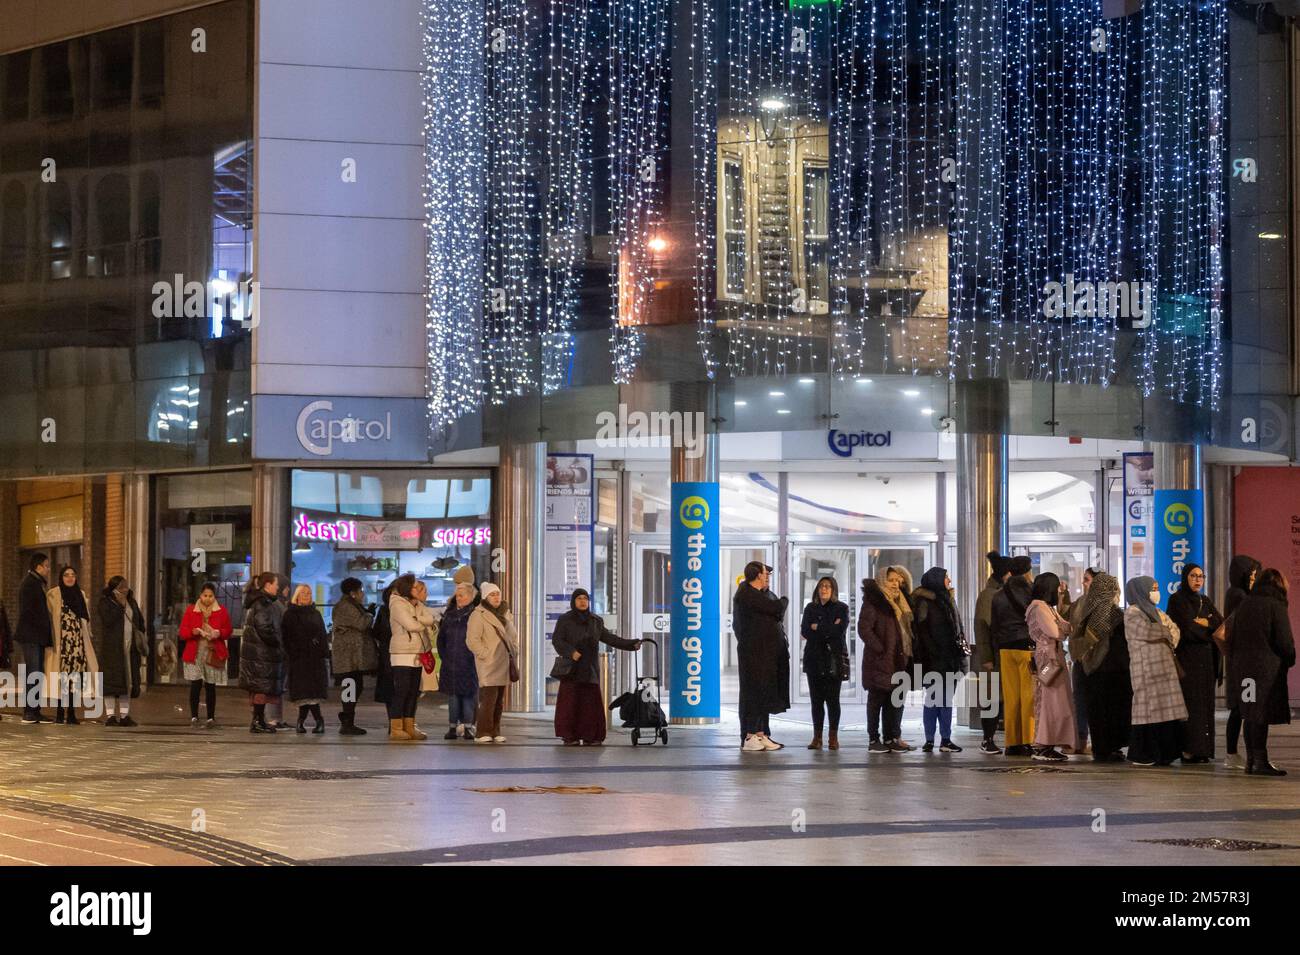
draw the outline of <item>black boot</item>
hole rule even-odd
[[[260,734],[269,733],[276,732],[268,726],[264,720],[260,721],[255,717],[250,721],[250,733]]]
[[[366,735],[366,730],[355,725],[355,713],[340,713],[339,715],[341,726],[338,734],[345,736],[355,736]]]
[[[1267,750],[1259,747],[1250,753],[1250,759],[1245,770],[1248,774],[1274,777],[1283,777],[1287,775],[1286,771],[1278,768],[1269,761]]]

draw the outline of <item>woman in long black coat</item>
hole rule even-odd
[[[298,707],[297,733],[306,733],[305,721],[309,712],[315,721],[312,733],[323,734],[325,730],[321,706],[328,694],[328,677],[329,639],[323,618],[313,601],[311,587],[301,583],[294,590],[290,606],[285,609],[281,624],[287,666],[290,702]]]
[[[632,651],[641,648],[641,640],[621,638],[607,630],[601,617],[590,610],[590,596],[584,588],[578,588],[571,595],[570,610],[557,620],[551,643],[558,655],[551,673],[559,682],[554,722],[555,735],[567,746],[598,746],[604,742],[607,727],[605,703],[599,687],[599,645],[603,643],[614,648]]]
[[[1231,560],[1229,570],[1229,588],[1225,595],[1223,613],[1229,619],[1248,595],[1262,566],[1259,561],[1247,555],[1236,555]],[[1224,681],[1225,703],[1228,708],[1226,728],[1226,749],[1225,767],[1232,769],[1245,769],[1245,763],[1237,753],[1242,723],[1239,705],[1240,699],[1240,690],[1229,681]],[[1224,658],[1222,665],[1225,678],[1229,662]],[[1230,642],[1225,654],[1231,655]]]
[[[1123,761],[1130,737],[1132,696],[1129,655],[1122,611],[1119,606],[1120,591],[1117,577],[1099,571],[1094,573],[1089,589],[1083,598],[1072,638],[1076,665],[1083,673],[1082,683],[1089,719],[1093,760],[1098,762]]]
[[[1180,588],[1168,599],[1167,614],[1179,628],[1180,640],[1175,652],[1183,672],[1180,680],[1188,713],[1185,729],[1182,760],[1184,764],[1209,762],[1214,757],[1215,723],[1215,653],[1212,635],[1224,619],[1204,592],[1205,572],[1198,564],[1189,563],[1184,566]]]
[[[141,690],[140,671],[143,655],[146,651],[144,617],[123,576],[115,575],[109,579],[97,602],[93,641],[103,676],[103,692],[107,726],[135,727],[137,723],[129,715],[129,700],[139,696]]]
[[[829,730],[828,749],[838,750],[838,729],[841,715],[840,694],[843,681],[848,677],[848,653],[846,636],[849,614],[848,607],[838,599],[838,584],[833,577],[825,576],[818,581],[813,600],[804,609],[800,627],[801,636],[806,641],[803,654],[803,666],[810,692],[814,730],[814,735],[808,749],[822,749],[822,733],[824,722],[829,714]]]
[[[279,576],[273,572],[264,572],[254,579],[244,598],[245,613],[240,641],[239,685],[248,692],[252,711],[250,733],[272,733],[276,730],[267,723],[265,713],[268,702],[278,704],[282,690],[281,671],[284,656],[281,623],[284,607],[277,598],[279,590]]]
[[[1296,662],[1295,643],[1289,619],[1287,582],[1279,570],[1270,568],[1260,573],[1249,595],[1236,609],[1231,630],[1228,680],[1240,693],[1240,708],[1246,739],[1248,773],[1281,777],[1286,772],[1270,764],[1267,750],[1268,726],[1290,724],[1287,672]]]
[[[736,636],[739,680],[739,708],[743,750],[754,751],[782,749],[783,745],[771,739],[769,718],[771,714],[784,712],[790,708],[789,679],[789,645],[785,634],[784,619],[789,600],[785,597],[779,598],[768,589],[771,568],[755,560],[746,565],[744,577],[733,599],[733,630]]]
[[[964,633],[949,586],[950,582],[946,569],[934,566],[923,575],[919,586],[910,593],[913,610],[914,661],[921,666],[922,686],[916,688],[924,689],[923,724],[926,740],[922,750],[928,753],[933,750],[936,727],[940,733],[940,749],[944,752],[960,752],[961,748],[951,740],[952,702],[957,680],[969,668],[964,648]]]

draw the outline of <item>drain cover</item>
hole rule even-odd
[[[986,773],[1001,774],[1015,774],[1019,775],[1068,772],[1072,771],[1049,766],[1025,766],[1023,767],[1002,767],[978,768],[974,771]]]
[[[313,770],[309,769],[262,769],[242,771],[237,775],[241,778],[274,779],[289,779],[305,781],[334,781],[377,778],[383,777],[381,773]]]
[[[1249,840],[1210,838],[1169,838],[1167,839],[1153,839],[1135,840],[1139,842],[1228,851],[1294,850],[1300,849],[1298,845],[1262,842]]]

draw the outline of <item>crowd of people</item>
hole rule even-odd
[[[1072,755],[1144,766],[1210,763],[1216,754],[1216,689],[1221,684],[1228,708],[1225,765],[1261,776],[1286,775],[1268,759],[1268,727],[1291,722],[1286,673],[1296,663],[1285,576],[1245,555],[1232,558],[1224,609],[1207,596],[1205,569],[1190,562],[1166,602],[1155,579],[1142,576],[1121,583],[1100,569],[1088,568],[1077,596],[1053,573],[1033,574],[1029,557],[989,554],[990,575],[975,601],[973,645],[968,641],[947,570],[931,567],[915,588],[907,568],[887,565],[862,583],[857,621],[870,754],[912,751],[901,730],[908,690],[922,691],[923,752],[961,752],[951,736],[956,689],[974,667],[982,730],[979,752],[1061,763]],[[375,699],[387,707],[389,741],[427,740],[415,721],[422,692],[439,690],[448,698],[447,739],[502,744],[501,717],[507,686],[519,679],[519,638],[510,608],[495,583],[476,585],[472,568],[463,565],[452,578],[456,589],[439,614],[429,606],[426,584],[411,573],[400,575],[369,605],[360,579],[345,579],[328,628],[309,588],[269,571],[255,576],[244,595],[237,684],[248,694],[251,733],[323,733],[331,680],[340,690],[339,734],[365,735],[355,718],[367,675],[375,679]],[[72,567],[62,567],[51,586],[49,557],[35,554],[21,585],[15,641],[28,668],[22,723],[43,723],[38,681],[55,688],[98,682],[108,726],[132,727],[131,700],[140,694],[142,662],[148,651],[145,620],[127,580],[113,575],[92,604]],[[738,654],[741,747],[744,752],[776,751],[769,718],[790,709],[790,648],[784,631],[788,600],[771,592],[769,565],[749,563],[732,601]],[[598,667],[600,645],[636,651],[642,642],[613,635],[580,587],[554,628],[555,734],[566,746],[601,746],[608,726]],[[822,577],[799,620],[803,665],[811,699],[813,732],[808,749],[840,748],[841,686],[850,677],[849,611],[834,577]],[[230,660],[231,616],[209,583],[183,615],[179,631],[192,727],[216,727],[216,693]],[[54,722],[77,725],[80,699],[56,692]],[[296,709],[296,724],[283,722],[284,701]],[[1237,752],[1244,731],[1246,756]]]
[[[1054,573],[1033,574],[1030,557],[989,553],[990,575],[976,600],[973,647],[968,643],[946,569],[929,568],[916,588],[906,567],[888,566],[864,581],[856,631],[861,642],[861,684],[865,691],[869,754],[904,753],[914,748],[901,737],[907,690],[920,689],[925,753],[961,751],[950,736],[956,688],[974,666],[981,714],[981,753],[1062,763],[1074,755],[1147,767],[1209,763],[1216,757],[1216,686],[1222,685],[1228,710],[1225,765],[1258,775],[1283,776],[1268,756],[1268,727],[1291,722],[1286,673],[1295,663],[1295,645],[1288,618],[1288,582],[1282,573],[1244,555],[1233,558],[1223,612],[1207,596],[1205,570],[1194,562],[1184,565],[1180,586],[1164,601],[1157,581],[1143,575],[1127,581],[1122,596],[1118,579],[1097,568],[1086,570],[1077,599]],[[747,566],[732,603],[739,662],[742,751],[755,752],[783,749],[771,736],[769,716],[789,710],[789,646],[783,624],[788,601],[769,590],[770,567],[755,561]],[[850,612],[833,577],[822,577],[801,616],[802,662],[811,698],[813,733],[808,749],[839,749],[840,691],[851,667],[847,640]],[[1237,752],[1244,726],[1246,756]]]

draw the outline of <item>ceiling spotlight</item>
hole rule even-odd
[[[768,393],[770,397],[778,398],[779,397],[785,397],[785,392],[777,390],[773,390]]]
[[[921,414],[927,416],[934,414],[934,409],[930,408],[921,409]]]
[[[814,384],[815,380],[811,378],[800,378],[798,383],[806,385]]]
[[[916,397],[920,395],[920,391],[912,389],[903,390],[903,394],[908,397]]]
[[[733,402],[735,407],[743,407],[747,406],[747,401],[743,400],[737,400]]]
[[[1257,235],[1261,239],[1274,240],[1281,239],[1282,235],[1276,232],[1262,232]]]
[[[788,409],[777,409],[777,414],[787,415],[792,412]]]
[[[855,383],[861,385],[866,384],[872,384],[872,378],[857,378]]]
[[[766,111],[775,112],[781,111],[785,109],[787,104],[784,100],[777,97],[769,97],[762,100],[760,104],[761,108]]]
[[[651,252],[658,253],[664,252],[668,247],[668,241],[664,238],[660,236],[654,236],[647,241],[647,247]]]

